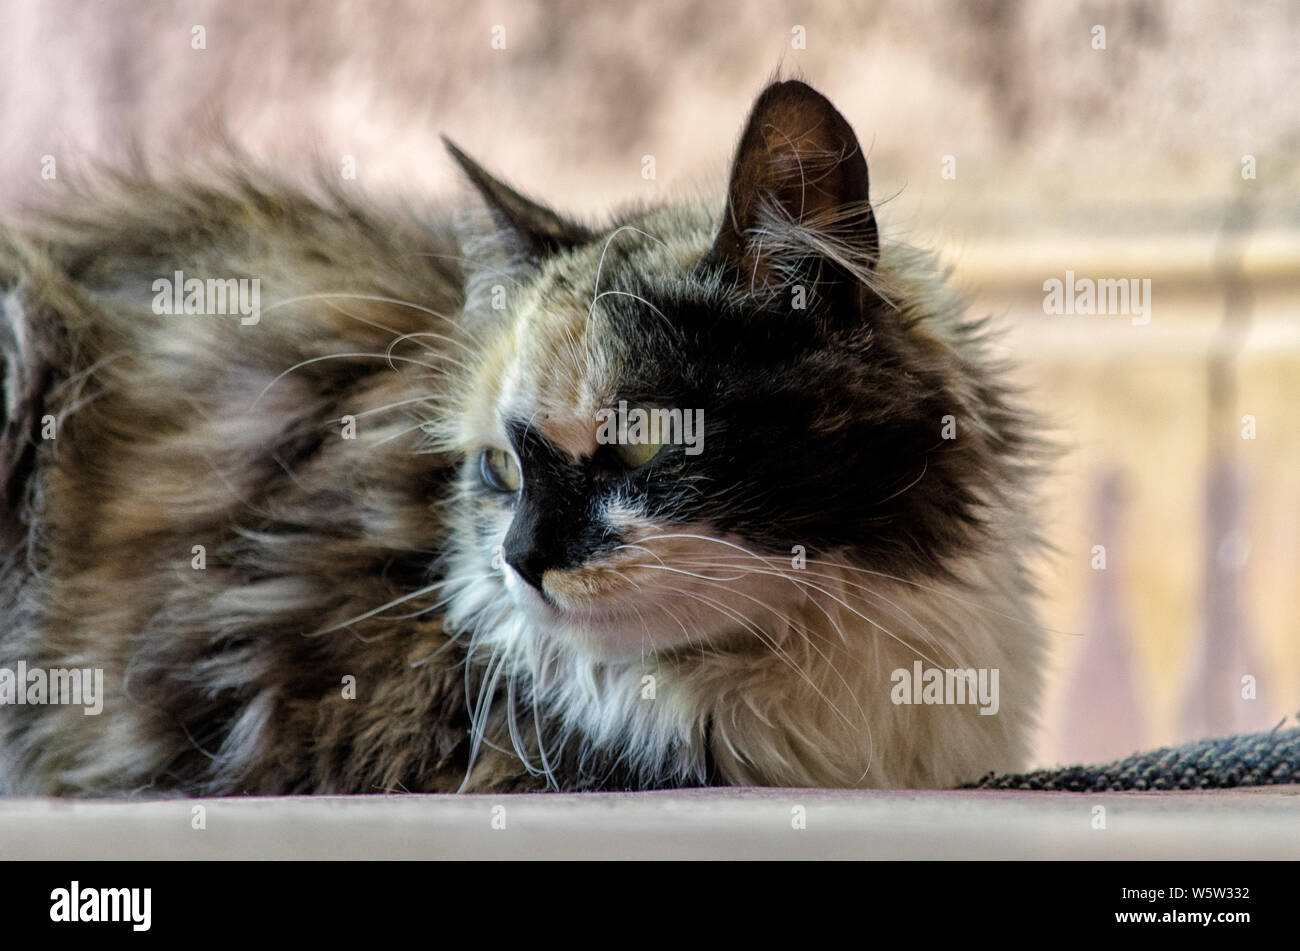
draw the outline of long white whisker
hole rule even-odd
[[[266,385],[247,410],[251,412],[270,389],[282,379],[299,369],[308,365],[331,360],[342,359],[374,359],[385,360],[391,367],[394,360],[427,368],[436,372],[444,372],[440,368],[416,359],[372,353],[354,352],[350,353],[330,354],[307,359],[298,363],[279,374]]]
[[[774,654],[800,676],[827,705],[830,709],[848,725],[853,726],[852,722],[797,663],[780,646],[775,640],[750,619],[741,613],[720,602],[696,592],[688,591],[684,589],[666,588],[694,599],[714,609],[741,624],[772,650]]]
[[[449,583],[449,579],[444,579],[402,596],[376,608],[327,628],[302,636],[309,637],[316,637],[336,631],[355,623],[377,615],[388,609],[433,591]]]
[[[467,762],[465,777],[457,791],[461,793],[466,791],[484,739],[487,718],[490,712],[490,707],[505,660],[495,648],[487,663],[483,676],[483,683],[477,700],[473,705],[470,724],[471,746]],[[470,665],[466,664],[466,678],[470,677]],[[467,700],[470,693],[467,689]]]

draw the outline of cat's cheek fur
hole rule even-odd
[[[541,598],[508,570],[486,571],[482,552],[452,562],[450,618],[471,633],[471,650],[517,683],[520,698],[536,704],[563,726],[556,742],[576,737],[590,754],[620,758],[648,784],[717,782],[784,786],[943,787],[976,778],[987,770],[1015,769],[1028,755],[1041,679],[1043,642],[1035,617],[1024,609],[1031,590],[1017,559],[969,559],[956,566],[953,582],[909,583],[851,565],[843,553],[784,570],[770,557],[759,594],[743,593],[727,607],[691,613],[692,597],[678,583],[639,593],[638,610],[653,615],[656,597],[673,598],[661,605],[685,623],[696,651],[676,652],[669,641],[644,650],[642,623],[578,626],[561,622],[541,608]],[[896,704],[894,672],[912,673],[918,660],[925,667],[997,670],[996,712],[980,713],[978,704]],[[678,561],[709,554],[706,526],[688,526],[676,531],[640,524],[641,540],[667,538]],[[1033,528],[1024,518],[1007,515],[998,532],[1008,552],[1033,548]],[[755,598],[772,611],[764,617]]]
[[[622,756],[635,772],[649,779],[687,784],[703,782],[709,754],[716,764],[715,782],[785,786],[946,787],[977,777],[989,769],[1012,769],[1027,756],[1041,680],[1042,644],[1033,618],[1007,616],[1005,606],[1024,601],[1023,581],[1013,566],[995,571],[972,562],[962,568],[963,584],[918,587],[897,583],[872,586],[872,617],[868,621],[849,589],[860,583],[851,571],[821,570],[827,596],[818,606],[806,601],[797,617],[805,636],[783,637],[776,646],[757,638],[723,651],[676,656],[672,651],[620,659],[602,658],[509,609],[493,617],[475,638],[535,702],[555,716],[591,752]],[[926,666],[997,669],[999,690],[996,713],[981,714],[976,704],[895,704],[893,673],[912,670],[918,659]],[[489,590],[469,583],[453,607],[453,614],[501,605]]]

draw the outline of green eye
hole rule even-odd
[[[629,442],[614,444],[614,451],[624,466],[630,469],[639,468],[657,457],[663,448],[663,443],[655,439],[644,442]]]
[[[492,489],[501,492],[518,492],[522,481],[520,468],[514,454],[506,450],[494,449],[485,449],[480,455],[480,472],[483,482]]]

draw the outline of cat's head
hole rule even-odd
[[[736,152],[723,210],[676,205],[624,215],[602,230],[579,225],[507,188],[456,149],[452,152],[483,195],[495,221],[496,266],[479,275],[484,291],[469,312],[472,357],[443,440],[466,456],[456,504],[459,536],[452,566],[460,585],[451,617],[482,626],[520,622],[597,657],[636,656],[645,650],[710,645],[732,638],[776,637],[836,563],[911,580],[938,575],[948,559],[978,543],[979,501],[988,489],[997,439],[976,431],[959,354],[924,328],[926,316],[950,306],[934,283],[911,282],[906,261],[880,246],[863,150],[850,125],[824,97],[799,81],[770,85],[756,101]],[[967,439],[945,439],[947,420],[971,430]]]

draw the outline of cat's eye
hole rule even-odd
[[[657,439],[652,439],[642,442],[626,442],[615,444],[614,449],[617,456],[624,466],[630,469],[635,469],[645,465],[657,457],[662,450],[664,444]]]
[[[521,472],[516,457],[509,450],[493,449],[485,449],[480,455],[480,472],[483,482],[492,489],[501,492],[518,492],[522,482]]]

